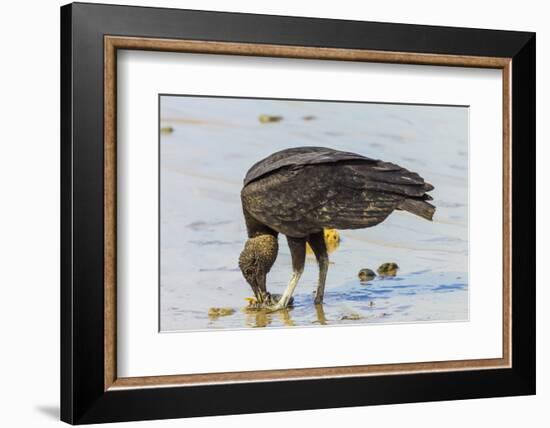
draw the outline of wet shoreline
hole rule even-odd
[[[160,318],[162,331],[181,331],[299,326],[409,322],[462,321],[468,320],[468,184],[467,109],[457,108],[381,105],[370,104],[302,103],[258,100],[200,99],[189,97],[169,97],[161,101],[161,126],[171,126],[173,132],[161,134],[160,231]],[[304,274],[297,288],[295,306],[286,314],[251,315],[243,312],[252,293],[238,269],[237,259],[246,238],[239,196],[244,174],[254,162],[277,150],[300,145],[323,145],[397,163],[422,175],[437,188],[432,192],[437,209],[433,223],[402,212],[396,212],[380,225],[369,229],[342,231],[340,246],[331,255],[322,323],[312,299],[317,279],[316,259],[308,255]],[[291,275],[290,258],[284,237],[279,237],[280,254],[268,278],[268,290],[273,293],[282,293]],[[376,267],[387,261],[395,261],[401,268],[394,279],[377,279],[366,285],[357,280],[359,269]],[[211,307],[231,308],[235,311],[228,316],[208,317]],[[282,116],[281,121],[260,124],[258,116],[262,113]],[[301,118],[309,115],[315,118],[307,121]]]

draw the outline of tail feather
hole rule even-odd
[[[431,221],[436,210],[435,206],[421,199],[405,199],[400,202],[397,208],[401,210],[407,211]]]

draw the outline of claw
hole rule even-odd
[[[273,313],[278,311],[281,310],[286,309],[281,305],[277,304],[273,306],[266,306],[265,309],[267,313]]]
[[[268,311],[272,312],[287,308],[293,305],[294,300],[295,299],[291,296],[286,303],[282,301],[282,295],[278,294],[274,294],[269,296],[269,300],[270,301],[266,302],[265,307]]]
[[[281,300],[282,295],[278,294],[273,294],[267,293],[263,295],[261,301],[255,298],[244,298],[248,303],[247,309],[261,310],[265,310],[269,312],[274,312],[282,309],[286,309],[292,306],[294,301],[294,297],[291,297],[285,306]]]

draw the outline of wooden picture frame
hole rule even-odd
[[[85,4],[75,3],[61,8],[61,130],[62,253],[61,262],[61,398],[62,420],[73,424],[350,406],[512,395],[534,394],[535,385],[535,35],[530,33],[241,14]],[[503,358],[394,364],[123,378],[116,373],[116,53],[118,49],[355,61],[490,68],[503,70],[503,255]]]

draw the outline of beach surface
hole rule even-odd
[[[288,327],[382,323],[468,321],[468,108],[460,107],[294,101],[162,96],[160,106],[160,125],[168,130],[160,135],[160,331]],[[317,307],[312,303],[318,272],[315,258],[308,254],[304,273],[296,290],[294,306],[287,310],[270,313],[245,310],[248,297],[254,296],[238,267],[238,257],[247,238],[240,199],[243,178],[252,164],[276,151],[296,146],[323,146],[357,153],[395,163],[418,173],[436,187],[431,193],[436,210],[433,223],[405,212],[395,212],[383,223],[369,229],[340,231],[340,244],[331,254],[324,305]],[[270,293],[282,293],[291,275],[290,255],[284,236],[279,236],[279,256],[266,281]],[[396,262],[400,268],[396,276],[361,283],[356,275],[361,268],[375,269],[384,262]],[[281,116],[281,121],[262,123],[260,115]],[[231,308],[219,316],[210,308]]]

